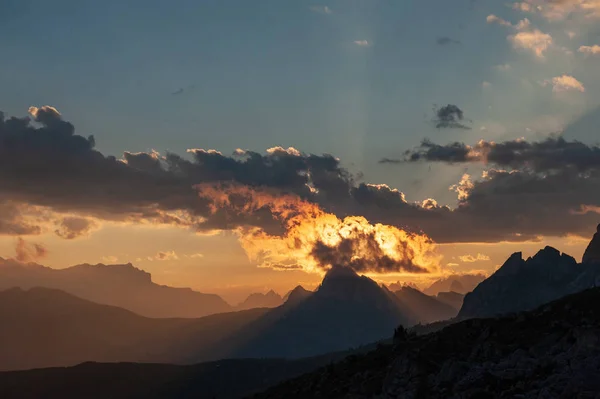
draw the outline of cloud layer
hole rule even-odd
[[[306,215],[301,224],[297,218],[298,210],[288,204],[311,204],[333,221],[333,225],[349,233],[355,217],[364,218],[364,234],[357,234],[358,244],[347,236],[339,239],[339,251],[371,248],[377,224],[397,228],[391,236],[415,238],[423,233],[438,242],[486,242],[533,239],[541,235],[588,234],[598,222],[590,213],[600,205],[599,148],[555,137],[537,143],[518,140],[496,143],[483,141],[472,146],[459,143],[440,145],[426,141],[419,147],[385,162],[404,163],[416,162],[479,163],[494,167],[477,180],[468,175],[450,189],[457,191],[458,201],[454,207],[440,205],[433,199],[410,203],[401,191],[382,184],[358,183],[333,155],[305,154],[293,148],[272,147],[265,154],[239,149],[229,156],[213,150],[190,149],[186,157],[170,153],[125,153],[122,159],[103,155],[94,149],[95,138],[76,135],[73,126],[50,106],[31,110],[32,118],[0,118],[0,227],[6,235],[40,234],[38,219],[50,223],[57,234],[65,238],[73,238],[93,232],[100,220],[169,224],[200,231],[230,230],[243,233],[246,251],[268,264],[268,259],[256,244],[261,237],[271,254],[272,265],[286,263],[280,259],[274,262],[272,255],[281,244],[289,249],[295,230],[315,221]],[[301,256],[322,262],[332,258],[326,241],[313,240]],[[363,257],[375,256],[399,270],[417,270],[427,263],[386,262],[377,251]],[[448,114],[460,121],[457,111]],[[402,244],[394,253],[402,253]],[[224,186],[237,188],[223,191]]]

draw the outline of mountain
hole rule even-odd
[[[600,364],[600,288],[585,291],[542,306],[535,310],[501,318],[465,320],[433,333],[422,335],[407,334],[404,329],[398,329],[394,339],[394,345],[381,345],[375,350],[365,354],[352,355],[343,360],[282,383],[252,397],[256,399],[345,398],[419,398],[444,399],[479,398],[597,398],[600,387],[598,376]]]
[[[410,286],[405,286],[395,292],[395,295],[417,316],[419,323],[424,324],[450,319],[456,316],[459,310],[433,297],[429,296]]]
[[[117,307],[97,304],[55,289],[41,288],[32,288],[26,291],[19,288],[13,288],[0,293],[0,370],[13,370],[45,367],[74,365],[86,361],[111,362],[149,362],[192,363],[197,359],[214,360],[227,357],[240,332],[247,326],[265,314],[266,310],[260,309],[213,315],[198,319],[163,319],[147,318]]]
[[[472,291],[481,281],[485,280],[486,276],[482,274],[470,274],[458,275],[458,274],[442,278],[436,281],[427,288],[422,291],[428,295],[434,296],[441,292],[448,292],[453,291],[462,294]]]
[[[465,295],[452,291],[447,292],[439,292],[435,298],[439,301],[447,304],[453,307],[458,312],[461,308],[463,304],[464,298]]]
[[[411,282],[402,282],[398,281],[394,283],[392,283],[387,286],[390,291],[395,292],[400,290],[404,287],[407,286],[415,289],[419,289],[417,285]]]
[[[582,259],[582,263],[596,263],[600,262],[600,223],[597,227],[597,230],[585,251]]]
[[[513,312],[532,309],[542,304],[585,289],[596,286],[600,280],[600,264],[596,262],[578,263],[574,258],[555,249],[547,246],[532,257],[524,260],[520,252],[514,254],[491,276],[480,284],[470,293],[466,296],[458,318],[482,317],[493,316]]]
[[[217,295],[200,293],[187,288],[174,288],[153,283],[150,274],[134,267],[131,263],[119,265],[84,264],[62,269],[54,269],[35,264],[25,264],[0,258],[0,290],[16,287],[26,289],[34,287],[44,287],[58,289],[97,303],[121,307],[144,316],[157,318],[176,317],[196,318],[212,314],[232,311],[231,307]]]
[[[413,325],[418,320],[408,307],[393,294],[365,276],[359,276],[351,269],[343,267],[335,267],[328,272],[317,290],[291,306],[292,294],[286,304],[269,312],[246,327],[243,332],[245,341],[234,348],[235,357],[277,357],[294,358],[311,356],[334,351],[344,350],[377,341],[388,336],[398,324]]]
[[[256,308],[272,308],[277,307],[283,304],[283,298],[272,290],[271,290],[265,294],[259,293],[254,293],[248,296],[246,300],[245,300],[236,307],[237,310],[242,310]]]
[[[284,303],[288,306],[297,304],[301,302],[305,299],[309,297],[313,292],[309,291],[305,289],[300,285],[287,293],[283,298]]]

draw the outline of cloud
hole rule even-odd
[[[539,58],[544,58],[544,54],[553,44],[553,39],[550,35],[539,30],[531,27],[531,21],[527,18],[520,20],[515,26],[508,21],[507,21],[492,14],[487,16],[487,22],[509,27],[517,31],[517,33],[508,36],[507,38],[514,48],[527,50],[532,52]]]
[[[499,24],[499,25],[512,27],[512,24],[509,22],[501,18],[496,16],[497,15],[489,14],[486,19],[487,23],[492,24]]]
[[[444,37],[438,37],[436,41],[437,44],[441,46],[445,46],[455,44],[460,44],[462,43],[458,40],[451,38],[447,36],[442,36]]]
[[[89,235],[91,231],[95,230],[98,226],[97,222],[93,220],[88,218],[76,217],[64,217],[60,222],[57,229],[55,230],[55,234],[63,238],[68,239],[74,239],[80,237]]]
[[[581,16],[588,19],[600,18],[600,2],[597,0],[526,0],[523,2],[517,3],[512,7],[519,11],[529,12],[534,12],[540,14],[548,20],[555,21],[565,20],[571,16]]]
[[[308,7],[310,10],[316,13],[323,14],[332,14],[332,10],[327,6],[321,5],[316,5]]]
[[[360,47],[369,47],[371,45],[369,41],[365,40],[358,40],[354,41],[354,44]]]
[[[580,52],[586,55],[586,56],[593,55],[600,55],[600,45],[593,45],[591,46],[580,46],[578,50]]]
[[[495,68],[500,71],[507,71],[511,69],[511,65],[509,64],[499,64],[501,65],[496,65]]]
[[[530,31],[524,31],[508,36],[508,39],[512,44],[515,49],[524,49],[532,52],[539,58],[544,58],[544,54],[553,43],[552,37],[548,34],[544,33],[537,29],[534,29]]]
[[[200,253],[193,253],[195,254],[187,255],[188,257],[193,259],[204,258],[204,254]]]
[[[159,251],[154,257],[155,260],[164,261],[178,260],[179,258],[175,251]]]
[[[15,248],[16,255],[15,259],[21,262],[31,262],[36,261],[43,258],[47,256],[48,251],[42,244],[36,243],[30,243],[18,236],[17,241]]]
[[[483,81],[482,84],[482,88],[489,88],[493,85],[491,83],[487,81]]]
[[[575,78],[569,75],[561,75],[563,76],[554,77],[550,82],[546,81],[545,84],[552,83],[553,91],[554,92],[577,91],[581,92],[585,92],[585,88],[582,83]]]
[[[103,258],[102,256],[102,261],[111,264],[116,264],[118,261],[118,257],[114,256],[104,256]]]
[[[550,137],[540,141],[527,141],[523,139],[511,140],[497,143],[483,140],[472,146],[457,142],[441,146],[425,139],[417,148],[405,152],[403,158],[396,160],[399,162],[416,162],[420,161],[435,162],[441,162],[450,164],[463,163],[481,163],[511,170],[527,169],[537,173],[553,173],[563,170],[573,170],[579,173],[587,173],[596,169],[600,169],[600,147],[593,145],[588,145],[578,141],[570,141],[560,137]]]
[[[459,259],[463,262],[468,263],[472,263],[480,261],[489,261],[490,257],[486,255],[479,253],[475,256],[471,255],[470,254],[461,256],[459,256]]]
[[[472,128],[462,123],[465,121],[464,114],[463,110],[457,106],[452,104],[448,104],[435,110],[435,114],[434,123],[438,129],[444,128],[455,129],[462,129],[469,130]]]
[[[600,177],[596,165],[596,148],[572,142],[554,143],[554,150],[533,143],[505,142],[505,147],[484,142],[470,147],[460,143],[450,147],[433,144],[402,154],[398,163],[442,158],[449,162],[485,162],[514,165],[517,170],[490,170],[481,179],[471,176],[453,187],[462,196],[452,208],[432,199],[410,203],[401,191],[383,184],[358,183],[333,155],[306,154],[294,148],[274,147],[263,153],[239,149],[229,156],[214,150],[192,149],[185,157],[171,153],[125,153],[122,159],[103,155],[95,149],[94,137],[75,134],[75,128],[57,112],[42,107],[33,112],[34,118],[0,118],[0,225],[13,233],[47,225],[57,230],[56,215],[102,221],[175,225],[197,232],[231,231],[237,234],[249,257],[265,267],[290,269],[294,267],[319,272],[328,266],[321,263],[332,256],[319,242],[331,247],[348,242],[341,250],[355,251],[360,259],[362,248],[374,249],[364,253],[364,259],[380,259],[383,266],[373,265],[372,269],[431,270],[435,267],[435,249],[430,239],[439,242],[494,242],[500,240],[532,240],[540,235],[587,234],[598,222],[588,215],[576,214],[582,205],[600,206]],[[394,244],[389,248],[373,248],[372,235],[390,238]],[[417,254],[411,260],[401,257],[409,253]],[[356,268],[364,267],[357,257]],[[542,171],[552,167],[551,173]]]

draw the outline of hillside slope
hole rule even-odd
[[[143,317],[121,308],[98,304],[75,297],[62,291],[44,288],[33,288],[27,291],[16,288],[0,292],[0,370],[11,370],[72,365],[87,361],[114,362],[118,361],[188,363],[196,359],[209,360],[227,356],[229,344],[222,343],[265,313],[264,309],[219,314],[197,319],[156,319]]]
[[[600,306],[600,289],[596,288],[582,292],[542,306],[535,310],[501,318],[467,320],[447,327],[440,331],[422,336],[399,333],[395,340],[395,346],[381,346],[368,354],[351,356],[340,362],[283,383],[252,397],[256,399],[293,398],[441,398],[596,398],[600,388]]]

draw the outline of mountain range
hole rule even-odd
[[[585,289],[600,286],[600,225],[583,256],[583,260],[580,264],[572,257],[548,246],[541,250],[532,257],[524,260],[521,252],[514,253],[508,259],[496,272],[480,284],[470,293],[466,295],[458,317],[462,319],[477,317],[488,317],[532,309],[542,304]]]
[[[251,294],[241,303],[234,308],[237,310],[243,310],[255,308],[272,308],[280,306],[284,303],[284,298],[283,298],[272,290],[270,290],[265,294],[259,293],[255,293]]]
[[[310,292],[299,286],[286,295],[287,301],[281,306],[271,309],[263,308],[218,314],[199,318],[148,318],[124,309],[95,303],[56,289],[35,287],[27,290],[15,288],[0,292],[0,324],[10,327],[0,329],[0,370],[10,370],[73,365],[86,361],[111,362],[156,362],[186,364],[229,358],[296,358],[314,356],[369,344],[387,337],[398,324],[411,325],[444,319],[456,316],[456,309],[409,287],[394,294],[367,277],[359,276],[349,268],[337,267],[328,272],[317,290]],[[38,331],[44,331],[43,337],[39,337]]]
[[[115,265],[95,264],[97,265],[83,264],[63,269],[55,269],[32,263],[26,264],[0,258],[0,290],[16,287],[27,289],[34,287],[54,288],[93,302],[120,307],[143,316],[159,318],[174,317],[195,318],[217,313],[230,312],[234,309],[218,295],[200,293],[187,288],[176,288],[155,284],[150,274],[134,267],[131,263]]]

